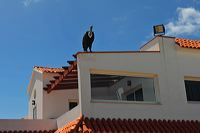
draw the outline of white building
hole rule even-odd
[[[78,93],[77,88],[75,89],[65,89],[57,91],[52,91],[51,93],[47,93],[47,91],[43,89],[45,85],[55,78],[53,77],[55,76],[59,77],[58,76],[64,72],[64,68],[53,68],[37,67],[37,66],[33,68],[32,76],[28,89],[29,95],[30,93],[29,100],[29,109],[28,118],[31,119],[55,119],[66,112],[70,109],[68,104],[74,102],[78,102]]]
[[[180,132],[184,131],[187,132],[191,131],[200,132],[200,104],[200,40],[192,40],[163,36],[156,36],[138,51],[102,52],[94,52],[90,53],[84,52],[78,52],[75,56],[75,61],[69,61],[69,67],[59,68],[34,67],[31,80],[28,88],[29,100],[29,112],[28,119],[56,120],[58,132],[79,132],[77,131],[112,132],[142,132],[147,130],[157,132],[171,131]],[[167,120],[176,120],[174,121],[165,121]]]

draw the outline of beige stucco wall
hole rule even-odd
[[[187,102],[184,84],[184,76],[191,76],[200,77],[200,71],[198,70],[200,65],[200,52],[196,50],[189,51],[180,49],[174,41],[174,38],[166,38],[158,37],[154,43],[159,44],[159,48],[160,52],[145,53],[96,53],[78,54],[78,62],[79,82],[80,104],[83,115],[90,117],[101,118],[105,117],[106,118],[135,118],[168,119],[179,119],[200,120],[200,108],[199,103],[189,103]],[[157,81],[156,88],[156,102],[152,103],[127,102],[123,102],[92,100],[91,97],[90,72],[95,72],[99,73],[112,74],[149,76],[155,77]],[[151,48],[146,46],[147,50]]]

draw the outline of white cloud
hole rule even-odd
[[[25,7],[29,7],[31,4],[40,2],[42,0],[24,0],[23,3]]]
[[[180,35],[187,34],[187,35],[192,34],[198,34],[200,31],[200,11],[195,9],[191,7],[187,8],[179,8],[181,7],[177,8],[178,16],[178,20],[170,22],[166,25],[167,36],[168,35],[172,35],[172,36],[176,35]]]

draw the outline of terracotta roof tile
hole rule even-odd
[[[186,133],[193,132],[195,133],[200,132],[200,122],[198,121],[189,121],[181,120],[183,121],[177,120],[155,120],[148,119],[150,120],[143,119],[145,120],[138,119],[140,120],[132,119],[122,119],[107,119],[101,118],[103,119],[95,118],[97,119],[91,118],[86,118],[79,118],[75,121],[71,122],[61,129],[57,130],[56,133],[60,133],[77,132],[111,132],[109,133],[118,132],[124,132],[122,133],[128,132],[145,133],[143,132],[162,133],[166,132],[181,133]],[[76,124],[79,123],[79,125]]]
[[[62,68],[54,68],[46,67],[38,66],[34,66],[35,69],[41,72],[52,73],[57,73],[64,72],[64,69]]]
[[[180,38],[175,38],[175,41],[179,46],[187,48],[200,49],[200,40],[192,40]]]
[[[76,60],[74,61],[69,61],[67,62],[71,65],[66,69],[62,69],[65,70],[57,77],[52,81],[51,81],[52,83],[51,84],[47,84],[47,87],[43,88],[49,93],[53,90],[58,89],[71,89],[78,88],[78,77],[77,66],[77,62]],[[75,81],[74,81],[69,85],[66,86],[65,84],[58,84],[64,81],[65,78],[67,80],[75,78]]]
[[[56,131],[54,132],[57,133],[68,133],[75,132],[76,128],[78,127],[80,122],[82,122],[82,117],[77,118],[76,120],[72,121],[63,127],[59,129]]]

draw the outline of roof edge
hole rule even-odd
[[[128,119],[116,118],[92,118],[94,117],[89,118],[82,115],[76,119],[70,122],[61,128],[56,131],[55,133],[62,133],[71,132],[69,133],[76,132],[113,132],[113,130],[116,132],[129,132],[134,131],[136,132],[141,130],[131,126],[131,124],[140,126],[143,131],[147,131],[146,130],[150,131],[150,127],[154,132],[158,131],[161,132],[168,131],[172,130],[174,132],[178,132],[187,130],[188,131],[193,131],[198,132],[200,129],[200,125],[199,127],[200,121],[198,120],[180,120],[160,119],[138,119],[132,118]],[[163,127],[158,125],[169,125],[165,128]],[[174,125],[176,125],[176,127],[174,130]],[[186,126],[185,125],[185,124],[189,126],[189,128]],[[117,127],[114,127],[115,123]],[[146,128],[148,125],[149,125],[149,128]],[[106,123],[106,128],[105,126]]]
[[[119,53],[120,55],[120,53],[124,54],[129,53],[158,53],[161,51],[96,51],[94,52],[77,52],[76,55],[77,56],[81,54],[112,54]]]
[[[50,67],[38,66],[34,66],[33,69],[39,72],[44,73],[58,73],[55,71],[64,71],[64,69],[63,68],[55,67]],[[45,69],[49,69],[50,70],[45,70]],[[51,69],[52,69],[52,70],[51,71]]]

